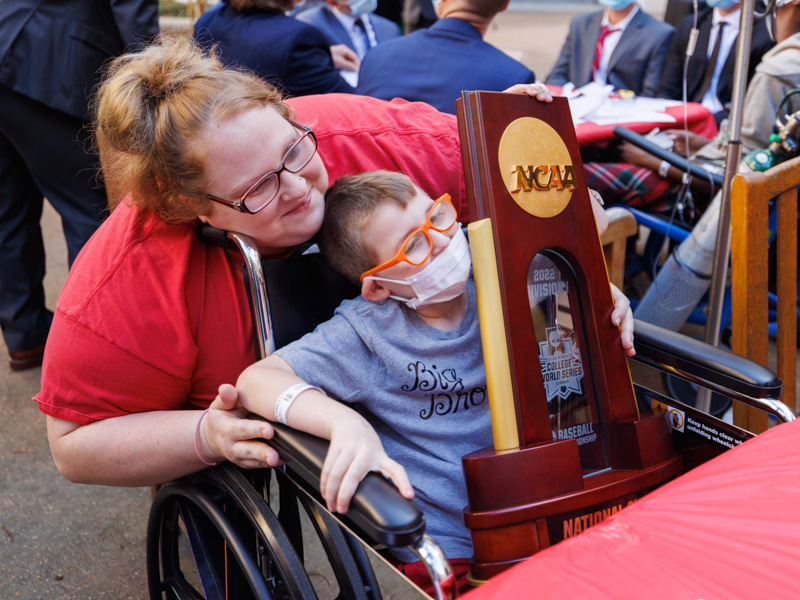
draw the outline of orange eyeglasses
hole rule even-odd
[[[436,200],[428,214],[425,224],[413,232],[406,238],[397,254],[390,260],[363,273],[360,278],[362,282],[367,277],[402,262],[407,262],[412,265],[418,266],[427,260],[433,249],[433,244],[428,230],[432,228],[439,232],[445,232],[456,223],[457,213],[449,194],[445,194]]]

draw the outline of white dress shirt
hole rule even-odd
[[[608,67],[612,54],[616,47],[625,29],[639,10],[638,4],[636,4],[633,9],[623,20],[616,24],[612,25],[608,18],[608,11],[605,11],[603,17],[601,25],[613,30],[604,38],[603,48],[600,60],[594,76],[594,81],[601,85],[607,84]]]
[[[713,76],[708,89],[701,102],[712,114],[718,112],[724,108],[717,96],[717,88],[721,72],[729,54],[732,49],[738,35],[740,22],[741,10],[739,9],[728,15],[723,17],[716,7],[713,13],[713,17],[706,58],[710,60],[718,35],[720,22],[725,21],[725,26],[722,31],[722,39]]]
[[[368,14],[364,14],[359,17],[349,14],[342,13],[334,7],[332,12],[348,33],[353,43],[355,50],[358,55],[360,60],[362,60],[370,48],[377,44],[377,39]],[[358,17],[363,21],[368,39],[364,39],[362,31],[356,24]]]

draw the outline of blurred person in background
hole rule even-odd
[[[482,39],[497,14],[507,8],[509,0],[439,0],[436,7],[440,19],[430,27],[387,42],[373,49],[362,64],[357,93],[387,100],[395,98],[425,102],[446,113],[455,114],[455,101],[463,90],[502,91],[516,84],[535,83],[535,74],[528,68]]]
[[[575,16],[570,23],[569,32],[558,59],[546,80],[546,84],[562,86],[568,82],[579,88],[593,81],[603,85],[610,84],[617,90],[630,90],[636,95],[652,97],[656,95],[666,53],[674,33],[673,27],[645,13],[634,0],[599,0],[604,10]]]
[[[697,20],[698,36],[694,52],[689,61],[686,74],[687,84],[687,101],[703,104],[715,117],[717,124],[727,117],[730,107],[735,65],[735,50],[741,15],[740,4],[734,0],[707,0],[706,4],[701,2]],[[691,12],[679,24],[663,65],[663,72],[657,90],[657,97],[679,100],[683,100],[683,82],[686,53],[695,17]],[[750,81],[763,56],[775,43],[770,39],[764,19],[754,19],[749,58],[747,81]]]
[[[0,321],[12,371],[40,366],[53,314],[45,305],[43,282],[45,271],[45,254],[40,224],[44,196],[60,214],[68,251],[69,265],[106,215],[107,201],[103,184],[95,179],[99,160],[90,147],[87,125],[88,98],[99,79],[99,71],[106,60],[121,53],[132,44],[150,39],[158,34],[158,2],[154,0],[1,0],[0,5],[0,189]]]
[[[296,4],[295,0],[224,0],[203,14],[195,24],[194,39],[208,52],[212,47],[225,65],[247,67],[272,84],[283,88],[289,95],[298,96],[335,92],[354,93],[353,86],[340,77],[337,68],[357,70],[359,63],[358,57],[349,48],[342,46],[334,47],[319,30],[286,14],[292,12]]]
[[[331,45],[345,45],[357,54],[359,62],[377,45],[400,36],[401,32],[398,24],[374,13],[378,5],[377,0],[329,0],[324,4],[299,13],[297,19],[314,26],[324,34]],[[343,70],[341,74],[353,86],[357,85],[357,72]]]

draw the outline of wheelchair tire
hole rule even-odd
[[[664,373],[663,376],[664,384],[667,390],[667,395],[690,407],[696,407],[696,398],[698,390],[698,386],[694,383],[678,377]],[[728,397],[714,391],[711,396],[710,413],[713,417],[722,418],[732,404],[732,400]]]
[[[147,546],[147,572],[150,600],[176,599],[181,600],[223,600],[227,598],[263,600],[270,599],[316,599],[315,591],[294,548],[271,509],[243,475],[231,464],[205,469],[201,474],[164,485],[154,498],[148,523]],[[182,556],[180,539],[184,534],[191,550]],[[190,566],[194,572],[188,580],[181,564]]]

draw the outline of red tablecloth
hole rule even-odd
[[[652,123],[644,122],[622,123],[610,125],[597,125],[593,123],[583,123],[575,127],[579,146],[587,146],[614,139],[613,128],[617,126],[623,126],[638,133],[644,134],[650,131],[655,127],[659,127],[663,130],[668,129],[677,129],[683,127],[684,115],[682,106],[668,107],[665,112],[676,119],[676,123]],[[713,116],[707,109],[700,104],[694,103],[687,103],[687,119],[690,131],[708,138],[713,138],[718,130]]]
[[[644,599],[685,600],[746,598],[793,599],[800,596],[800,584],[796,576],[800,558],[800,420],[770,430],[667,484],[602,523],[539,554],[465,595],[466,600],[546,599],[639,600]]]

